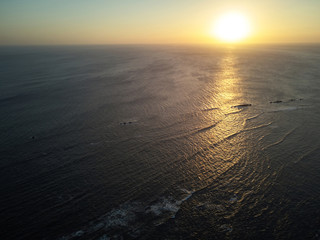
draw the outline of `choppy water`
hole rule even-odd
[[[183,46],[96,46],[66,47],[1,47],[0,52],[0,185],[1,239],[248,239],[320,239],[320,45],[301,46],[243,46],[235,47]]]

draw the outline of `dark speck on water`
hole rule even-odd
[[[280,100],[275,100],[277,101],[270,101],[270,103],[282,103],[284,101]]]
[[[242,104],[233,106],[231,107],[235,108],[239,108],[252,106],[252,104]]]

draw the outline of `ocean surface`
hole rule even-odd
[[[127,239],[320,239],[320,45],[197,46],[164,46],[121,45],[117,46],[68,46],[0,47],[0,190],[0,239],[38,239],[57,240],[92,239],[96,240]]]

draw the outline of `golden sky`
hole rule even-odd
[[[251,26],[251,33],[242,43],[320,43],[320,0],[314,0],[270,0],[266,1],[248,0],[169,0],[93,0],[89,1],[81,0],[57,0],[53,1],[45,0],[5,0],[0,2],[0,44],[4,45],[71,44],[202,44],[215,43],[219,41],[211,35],[212,27],[219,17],[225,13],[231,11],[241,12],[248,20]]]

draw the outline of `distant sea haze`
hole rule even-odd
[[[197,46],[173,46],[112,45],[102,46],[0,47],[0,183],[1,239],[93,240],[122,239],[319,239],[320,233],[320,124],[320,45],[272,45],[223,47]]]

